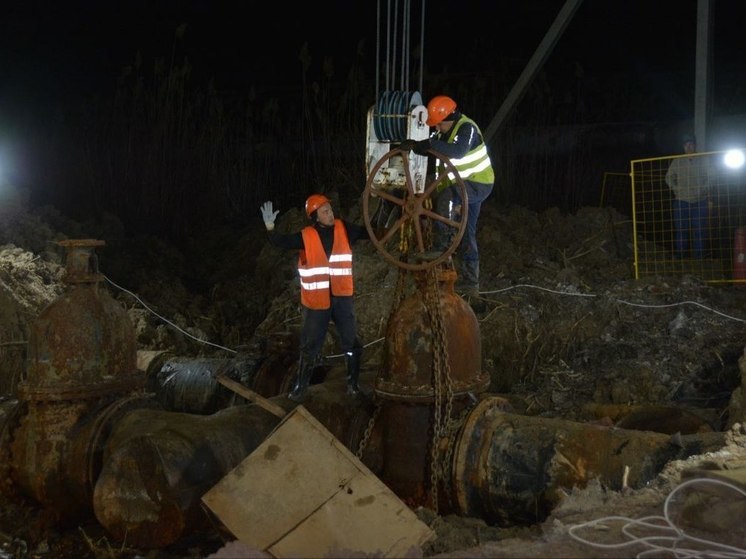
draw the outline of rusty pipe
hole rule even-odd
[[[434,279],[427,273],[421,272],[414,274],[417,288],[402,301],[389,317],[382,367],[376,380],[376,394],[385,399],[431,404],[437,397],[433,379],[448,372],[448,381],[454,395],[485,392],[489,384],[489,375],[482,370],[482,352],[478,321],[471,307],[455,293],[454,286],[457,276],[455,270],[438,268]],[[438,293],[436,302],[427,296],[434,291]],[[443,356],[443,363],[439,364],[434,358],[437,354]],[[434,280],[437,285],[431,285]]]
[[[94,248],[103,245],[103,241],[85,239],[59,241],[68,251],[65,281],[69,284],[67,290],[40,313],[30,326],[26,376],[18,385],[19,399],[42,401],[93,399],[142,387],[142,376],[136,369],[136,339],[134,329],[124,308],[111,297],[106,289],[99,285],[102,278],[98,271]]]
[[[265,439],[280,420],[257,405],[249,404],[228,408],[207,416],[155,410],[134,410],[123,418],[113,430],[106,446],[102,468],[93,492],[93,507],[96,518],[114,537],[137,547],[160,548],[171,544],[187,533],[206,527],[207,518],[201,506],[201,496],[234,468]],[[304,404],[339,440],[353,448],[357,445],[373,412],[370,401],[347,398],[342,384],[331,382],[311,387],[312,395]],[[292,403],[283,396],[271,400],[289,410]]]
[[[103,241],[83,239],[59,241],[67,249],[66,274],[67,290],[44,309],[30,327],[26,373],[18,387],[18,407],[3,427],[0,449],[7,475],[25,494],[68,520],[86,509],[90,510],[89,499],[100,459],[100,449],[106,433],[119,414],[132,407],[152,406],[150,399],[141,397],[129,398],[127,394],[143,386],[143,377],[136,369],[135,333],[124,308],[111,297],[106,289],[98,286],[103,277],[99,274],[94,248],[103,245]]]
[[[705,433],[684,436],[674,442],[669,435],[647,431],[636,431],[565,420],[533,417],[503,412],[503,398],[488,397],[482,400],[469,414],[456,440],[451,475],[454,499],[459,514],[481,518],[491,524],[502,525],[531,524],[543,521],[566,493],[576,487],[584,487],[592,479],[597,478],[607,487],[620,491],[623,478],[630,488],[639,488],[654,478],[669,461],[720,449],[725,443],[725,435],[721,433]]]
[[[441,487],[442,504],[450,502],[454,513],[481,518],[492,524],[519,525],[541,521],[558,502],[562,494],[597,477],[610,487],[620,487],[624,466],[630,466],[629,485],[636,488],[656,476],[668,461],[721,447],[725,436],[694,435],[683,447],[674,446],[667,435],[609,428],[567,421],[508,414],[504,398],[487,396],[467,413],[461,429],[456,431],[452,439],[437,442],[440,452],[452,446],[452,461],[446,474],[451,488]],[[94,489],[93,506],[97,520],[116,538],[142,548],[159,548],[171,544],[189,532],[207,526],[200,496],[226,475],[264,440],[280,419],[254,404],[231,407],[210,416],[151,410],[133,410],[116,425],[106,445],[103,468]],[[422,433],[428,407],[395,404],[390,410],[382,409],[375,425],[371,423],[376,406],[372,401],[346,397],[343,379],[312,386],[304,406],[354,453],[365,436],[370,436],[361,458],[366,465],[412,506],[425,500],[429,454]],[[404,440],[397,447],[399,454],[389,456],[387,439],[397,435]],[[288,410],[291,404],[282,396],[271,399]],[[412,413],[417,417],[412,429],[402,429],[409,419]]]
[[[263,440],[280,420],[257,406],[235,406],[209,416],[162,411],[141,410],[130,413],[118,423],[107,443],[102,468],[93,490],[93,510],[98,521],[117,539],[139,547],[160,548],[176,541],[186,530],[198,530],[204,518],[199,509],[199,498],[203,494]]]

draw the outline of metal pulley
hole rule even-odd
[[[368,112],[366,159],[367,168],[370,175],[373,168],[384,156],[406,139],[422,140],[428,138],[429,128],[426,124],[427,112],[419,92],[395,91],[385,91]],[[379,188],[393,189],[406,187],[404,163],[401,158],[386,160],[386,166],[379,166],[372,178]],[[406,164],[410,175],[416,177],[415,184],[419,191],[423,189],[427,168],[427,158],[423,156],[413,156],[407,160]]]
[[[412,110],[423,106],[421,94],[417,92],[397,91],[385,91],[376,103],[372,116],[374,132],[376,137],[379,141],[400,142],[409,137],[410,130],[418,127],[418,122],[411,123],[412,115]]]

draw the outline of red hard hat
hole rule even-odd
[[[455,101],[451,98],[447,96],[440,95],[432,98],[427,106],[428,116],[426,124],[431,127],[437,125],[456,110],[457,106]]]
[[[325,204],[331,203],[329,199],[325,196],[321,194],[311,194],[306,201],[305,206],[305,210],[308,216],[310,217],[312,213]]]

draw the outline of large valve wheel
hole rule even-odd
[[[416,271],[429,269],[447,260],[456,250],[465,232],[468,215],[468,202],[465,184],[455,167],[446,156],[433,150],[428,152],[444,163],[446,172],[426,185],[422,193],[416,193],[409,165],[409,150],[393,149],[381,158],[371,170],[363,195],[363,217],[372,242],[386,260],[401,268]],[[433,202],[439,185],[445,180],[448,174],[452,174],[462,203],[459,214],[449,217],[440,216],[435,210]],[[378,186],[374,184],[377,173],[394,157],[401,157],[403,161],[403,170],[405,177],[405,187],[392,190],[390,186]],[[449,244],[440,254],[426,259],[417,257],[430,252],[436,222],[445,225]]]

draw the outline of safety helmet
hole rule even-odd
[[[311,194],[306,201],[305,206],[305,210],[308,216],[311,217],[312,213],[325,204],[331,203],[327,197],[322,194]]]
[[[426,122],[427,125],[431,127],[440,123],[456,110],[457,106],[455,102],[451,97],[441,95],[433,97],[427,105],[428,115]]]

